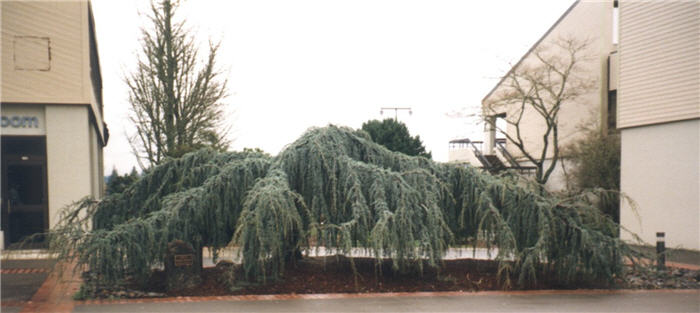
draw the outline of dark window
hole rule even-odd
[[[7,198],[13,206],[22,205],[41,205],[45,199],[43,193],[44,189],[43,182],[43,167],[40,165],[9,165],[7,168],[7,181],[8,193]]]
[[[616,90],[613,90],[608,92],[608,97],[607,120],[607,125],[608,133],[615,132],[616,130],[616,112],[617,114],[616,106],[617,108],[616,101]]]
[[[2,136],[2,155],[11,155],[20,156],[24,155],[39,156],[46,156],[46,146],[44,137],[24,137],[18,136],[16,137]]]

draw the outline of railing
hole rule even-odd
[[[483,168],[493,173],[500,171],[503,167],[501,163],[499,166],[493,162],[489,161],[489,156],[482,154],[483,145],[483,141],[472,141],[467,138],[463,139],[458,139],[450,141],[449,146],[451,150],[458,149],[467,149],[471,148],[476,159],[481,163]]]
[[[508,151],[506,148],[506,138],[498,138],[495,142],[495,146],[497,151],[507,160],[510,165],[510,168],[517,170],[522,174],[528,174],[532,172],[530,171],[536,170],[536,166],[521,166],[516,160]]]
[[[513,156],[506,149],[506,138],[499,138],[495,140],[494,151],[495,149],[496,154],[490,155],[483,154],[483,141],[472,141],[467,138],[450,141],[450,149],[467,149],[471,148],[477,160],[482,164],[482,168],[487,170],[492,173],[497,173],[503,170],[513,169],[522,174],[529,174],[537,168],[533,166],[521,166]],[[506,166],[501,160],[501,158],[506,160],[509,166]]]
[[[512,167],[518,167],[520,166],[513,156],[508,152],[505,146],[506,144],[506,139],[504,138],[499,138],[495,140],[495,145],[496,149],[508,162]]]
[[[475,145],[478,144],[483,145],[483,141],[469,141],[468,143],[471,147],[476,157],[482,164],[484,168],[489,169],[493,168],[493,166],[483,154],[481,151],[482,150]]]

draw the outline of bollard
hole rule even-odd
[[[656,244],[657,262],[657,270],[661,271],[666,269],[665,268],[665,233],[663,232],[657,232],[656,234],[657,240]]]

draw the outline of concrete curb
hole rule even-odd
[[[58,256],[55,254],[51,254],[45,249],[25,249],[21,250],[2,250],[2,255],[0,258],[0,260],[4,261],[17,260],[26,260],[49,259],[54,259]]]
[[[443,292],[400,292],[378,293],[342,293],[320,294],[290,294],[268,295],[243,295],[221,296],[186,297],[148,298],[107,300],[103,299],[80,301],[76,301],[75,305],[131,304],[138,303],[184,303],[214,301],[260,301],[303,300],[341,299],[364,298],[412,297],[439,297],[462,296],[497,296],[501,295],[522,296],[551,295],[594,295],[617,294],[643,294],[647,293],[678,294],[696,294],[700,295],[700,289],[668,289],[646,290],[621,289],[617,290],[599,289],[579,289],[575,290],[541,290],[519,291],[490,291],[468,292],[453,291]]]

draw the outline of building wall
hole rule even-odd
[[[675,1],[668,3],[660,1],[620,1],[620,74],[618,100],[618,127],[622,128],[689,119],[700,118],[700,1]]]
[[[700,1],[675,1],[671,3],[626,1],[620,1],[620,26],[618,106],[618,125],[621,129],[622,143],[621,190],[636,203],[636,213],[629,204],[622,202],[621,221],[622,226],[641,236],[646,243],[653,244],[656,232],[666,232],[666,241],[668,246],[700,250],[700,56]],[[624,238],[631,239],[631,235],[623,234]]]
[[[58,214],[62,208],[86,196],[93,195],[91,154],[89,141],[91,129],[88,117],[88,109],[84,106],[58,105],[46,106],[46,121],[47,169],[49,196],[49,223],[52,228],[57,221]]]
[[[465,147],[466,148],[450,148],[448,152],[448,162],[453,163],[467,163],[473,166],[481,166],[481,164],[475,156],[473,151],[469,148]]]
[[[2,104],[0,111],[2,117],[8,119],[14,117],[28,117],[32,118],[36,117],[37,121],[36,125],[23,125],[20,127],[5,126],[0,129],[0,135],[7,135],[30,136],[42,136],[46,134],[45,119],[45,111],[43,105],[36,104],[32,105],[28,104]]]
[[[67,205],[86,196],[91,196],[98,199],[102,197],[104,192],[102,149],[97,137],[96,129],[90,124],[88,106],[72,105],[2,104],[0,110],[3,116],[28,116],[37,117],[37,127],[26,127],[18,128],[8,127],[2,128],[1,135],[22,136],[46,136],[47,156],[47,170],[49,221],[51,227],[56,224],[59,211]]]
[[[49,0],[47,1],[2,1],[0,5],[2,9],[2,69],[0,98],[3,103],[79,104],[90,106],[96,120],[95,126],[102,134],[103,130],[102,113],[91,83],[89,23],[88,18],[88,1],[71,1]]]
[[[90,162],[91,192],[91,196],[98,199],[102,197],[103,193],[102,185],[99,181],[104,181],[102,168],[101,163],[101,156],[99,152],[101,149],[96,131],[94,128],[90,128],[88,131],[90,147]]]
[[[591,43],[585,52],[586,60],[581,63],[580,70],[575,74],[590,80],[594,86],[587,92],[574,101],[562,104],[559,116],[559,147],[565,146],[582,137],[582,128],[594,129],[598,127],[607,110],[608,72],[608,56],[615,48],[612,41],[613,1],[579,1],[573,5],[538,43],[515,65],[515,69],[525,68],[540,63],[531,52],[536,49],[543,49],[549,53],[565,53],[553,46],[553,42],[560,39],[574,38],[580,41],[586,40]],[[526,109],[520,124],[520,129],[526,148],[530,154],[539,155],[544,147],[542,137],[545,132],[546,125],[542,117],[533,109]],[[507,82],[501,81],[494,88],[481,102],[486,105],[508,90]],[[520,161],[524,161],[523,155],[511,142],[505,145],[509,152]],[[516,107],[501,107],[499,111],[507,114],[506,118],[515,116]],[[507,133],[515,138],[516,128],[510,123],[507,127]],[[563,189],[564,185],[557,183],[551,183],[547,185],[553,189]],[[550,135],[548,155],[552,155],[552,141]],[[563,177],[552,177],[553,181],[564,181]],[[554,170],[560,176],[563,171],[560,167]]]
[[[699,250],[700,243],[700,119],[625,129],[621,132],[622,139],[621,182],[621,190],[636,203],[636,210],[628,203],[623,201],[620,216],[622,226],[641,237],[648,244],[655,244],[655,232],[665,232],[667,246]],[[633,240],[630,234],[623,232],[622,239]]]
[[[89,99],[84,96],[83,65],[81,2],[38,1],[34,2],[8,2],[2,1],[2,66],[2,102],[31,103],[43,102],[56,103],[89,103]]]
[[[101,80],[95,39],[94,24],[90,20],[91,14],[88,0],[63,1],[59,0],[31,1],[1,1],[2,70],[0,84],[1,90],[0,95],[2,116],[26,115],[37,116],[40,123],[38,128],[2,128],[2,135],[46,135],[49,225],[54,226],[62,208],[86,196],[101,198],[104,189],[103,166],[104,124],[102,118]]]

